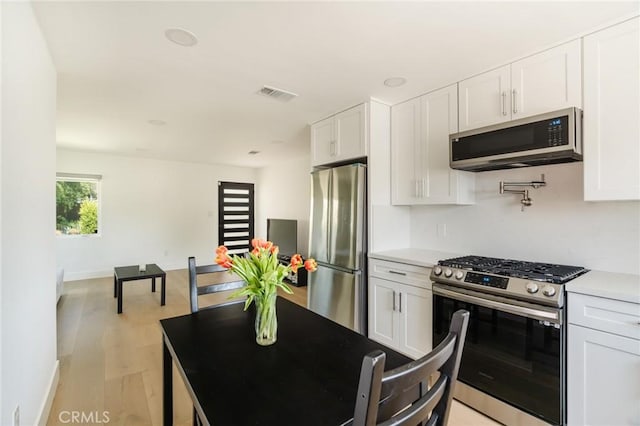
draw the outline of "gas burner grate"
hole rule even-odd
[[[573,266],[533,262],[477,256],[465,256],[438,261],[438,265],[461,269],[464,269],[493,274],[558,284],[562,284],[567,282],[588,271],[585,267]]]

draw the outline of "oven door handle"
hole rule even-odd
[[[557,324],[561,324],[560,312],[556,310],[544,310],[501,302],[456,291],[452,291],[438,286],[433,286],[432,291],[434,295],[438,295],[450,298],[456,300],[470,303],[484,307],[534,319],[551,322]]]

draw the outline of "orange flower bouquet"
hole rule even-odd
[[[289,294],[293,293],[291,289],[283,280],[292,272],[296,272],[302,265],[307,271],[312,272],[318,268],[314,259],[308,259],[303,262],[299,254],[292,256],[289,265],[282,265],[278,260],[278,247],[271,242],[259,239],[252,239],[253,250],[245,257],[234,255],[229,255],[227,247],[219,246],[216,250],[216,263],[228,269],[245,281],[247,285],[233,293],[231,297],[246,296],[245,310],[255,301],[257,310],[255,326],[256,330],[256,341],[262,345],[269,345],[275,343],[277,336],[276,297],[278,288]]]

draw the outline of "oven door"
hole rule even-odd
[[[458,380],[472,388],[499,400],[494,406],[499,406],[501,411],[510,410],[514,407],[535,417],[534,421],[522,423],[538,423],[538,419],[555,426],[565,422],[565,343],[563,311],[476,292],[434,283],[433,288],[433,343],[434,347],[443,340],[448,332],[451,317],[459,308],[471,312],[459,373]],[[489,403],[468,404],[504,423],[510,424],[515,415],[487,412]]]

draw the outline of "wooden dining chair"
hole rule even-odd
[[[455,383],[457,378],[469,317],[469,311],[459,310],[453,314],[448,335],[436,348],[421,358],[384,373],[385,353],[377,350],[365,356],[362,364],[354,417],[353,426],[389,425],[412,425],[445,426],[447,422]],[[429,379],[437,371],[440,375],[431,388],[427,386]]]
[[[195,257],[188,257],[188,263],[189,279],[190,301],[191,313],[199,312],[198,296],[242,288],[246,283],[237,277],[230,281],[229,278],[234,278],[228,273],[228,269],[216,264],[202,265],[196,266],[196,262]],[[205,274],[210,276],[215,282],[207,285],[198,286],[198,277]],[[217,306],[218,304],[211,306]]]

